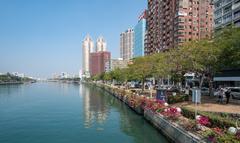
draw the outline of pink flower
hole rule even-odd
[[[173,118],[173,119],[179,117],[181,115],[180,112],[178,112],[177,108],[172,107],[170,108],[169,108],[163,111],[165,112],[163,114],[168,117]]]
[[[211,125],[211,124],[208,117],[204,116],[200,116],[200,117],[197,121],[198,123],[204,126],[208,126]]]

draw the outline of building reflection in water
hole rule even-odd
[[[85,128],[92,128],[90,127],[95,126],[97,127],[97,129],[101,130],[104,128],[102,128],[108,116],[109,109],[106,99],[102,97],[103,95],[98,92],[101,92],[93,87],[89,87],[84,85],[80,85],[80,95],[82,95],[83,105],[84,118],[85,124],[84,122]]]
[[[10,84],[8,85],[0,85],[0,93],[1,97],[4,95],[10,95],[14,92],[17,92],[19,96],[20,95],[24,92],[24,86],[21,84]],[[25,85],[26,87],[26,84]]]

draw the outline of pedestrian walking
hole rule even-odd
[[[225,93],[227,100],[226,99],[226,104],[230,103],[229,102],[230,97],[231,89],[227,89],[227,91]]]

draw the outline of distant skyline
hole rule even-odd
[[[47,77],[51,77],[53,73],[67,72],[73,74],[78,74],[80,68],[82,63],[82,41],[87,34],[90,34],[95,43],[98,36],[103,36],[107,43],[107,50],[111,52],[113,58],[120,58],[120,34],[121,32],[134,27],[138,21],[138,17],[147,6],[147,0],[123,0],[119,1],[107,0],[29,0],[0,0],[0,48],[1,52],[0,61],[0,73],[11,72],[19,72],[31,76],[44,78]]]

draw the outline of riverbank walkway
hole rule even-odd
[[[240,114],[240,100],[232,99],[231,98],[228,104],[225,103],[225,101],[221,104],[216,102],[218,97],[202,96],[201,99],[201,104],[198,104],[197,109],[197,110],[201,111],[216,112],[222,112],[227,113]],[[195,105],[192,101],[191,103],[191,99],[189,99],[189,101],[178,103],[173,104],[174,106],[179,107],[186,107],[190,108],[195,109]],[[143,94],[142,92],[140,95],[143,95],[148,97],[152,94],[153,96],[154,97],[156,93],[156,90],[152,90],[150,94],[150,90],[146,89]],[[142,89],[129,89],[130,91],[134,90],[138,92],[142,91],[140,90]]]
[[[217,98],[217,97],[202,96],[201,102],[203,103],[199,104],[198,103],[197,109],[200,111],[218,112],[230,113],[239,114],[240,114],[240,100],[236,100],[230,99],[230,100],[229,104],[226,104],[225,102],[221,104],[216,102]],[[195,109],[195,104],[190,101],[186,102],[178,103],[174,104],[177,106],[183,107],[181,106],[188,107],[194,109]]]

